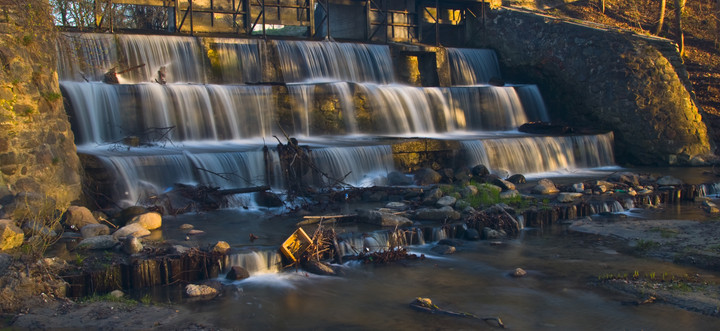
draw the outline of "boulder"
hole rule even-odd
[[[314,261],[310,260],[303,263],[303,269],[311,273],[319,275],[336,275],[336,272],[330,266],[325,263],[318,261]]]
[[[509,191],[504,191],[499,194],[500,199],[511,199],[520,196],[520,193],[516,190],[507,190]]]
[[[565,192],[560,192],[557,197],[557,201],[563,203],[567,203],[575,201],[575,200],[580,198],[585,194],[581,193]]]
[[[678,186],[683,185],[683,181],[672,176],[666,176],[659,178],[656,183],[660,186]]]
[[[457,200],[454,206],[456,208],[454,209],[460,210],[464,212],[466,208],[471,207],[471,205],[468,201],[464,200]]]
[[[195,297],[212,296],[217,295],[218,291],[212,287],[205,285],[200,285],[190,284],[185,287],[185,293],[190,297]]]
[[[434,205],[442,196],[443,198],[443,192],[438,188],[434,188],[426,193],[423,198],[422,203],[425,205]]]
[[[514,184],[506,180],[504,180],[500,178],[494,178],[488,183],[490,183],[497,186],[502,188],[502,190],[515,190],[515,188],[516,188]]]
[[[585,190],[584,183],[577,183],[572,185],[574,191],[578,193],[584,193]]]
[[[470,228],[466,230],[464,237],[467,240],[473,241],[478,240],[480,239],[480,235],[478,231],[476,229]]]
[[[390,186],[404,186],[411,185],[414,183],[413,178],[402,173],[397,171],[393,171],[389,173],[388,172],[387,178],[389,187]]]
[[[407,209],[408,209],[408,207],[405,203],[399,202],[390,202],[385,205],[385,208],[397,211],[403,211]]]
[[[464,168],[457,169],[455,172],[455,177],[456,181],[469,181],[472,177],[471,170],[466,167],[462,167]]]
[[[122,248],[124,252],[130,255],[136,254],[142,251],[143,250],[143,246],[139,239],[131,235],[129,235],[125,237],[125,238],[122,242]]]
[[[484,165],[475,165],[471,170],[472,175],[475,177],[482,177],[487,175],[491,173],[490,172],[488,168]]]
[[[535,187],[533,187],[532,191],[533,193],[545,195],[554,194],[558,193],[559,191],[551,180],[547,179],[541,179]]]
[[[442,180],[442,175],[435,171],[429,168],[424,168],[417,171],[414,175],[414,180],[416,184],[421,186],[437,184]]]
[[[22,245],[24,241],[24,234],[22,230],[11,220],[6,219],[2,219],[0,222],[0,251],[9,250],[18,247]]]
[[[456,252],[456,247],[448,245],[439,244],[430,249],[437,254],[446,255],[452,254]]]
[[[230,246],[227,242],[223,241],[218,241],[214,247],[213,248],[213,252],[216,252],[221,254],[225,254],[229,251],[231,247]]]
[[[119,226],[123,226],[125,225],[136,216],[144,214],[148,212],[148,210],[141,206],[132,206],[127,208],[126,208],[119,212],[115,217],[115,224]]]
[[[66,226],[79,230],[86,225],[91,224],[98,224],[98,222],[95,218],[90,210],[85,207],[77,206],[69,206],[64,215],[65,223]]]
[[[381,213],[381,221],[379,225],[385,227],[401,227],[410,226],[414,223],[409,219],[403,216],[391,214],[392,213]]]
[[[628,185],[635,186],[639,185],[640,184],[639,179],[639,175],[631,172],[621,172],[619,173],[615,173],[610,176],[609,179],[615,182],[623,183]]]
[[[438,209],[428,208],[422,208],[416,211],[415,218],[422,220],[437,221],[453,220],[457,220],[461,217],[460,213],[456,211],[451,207],[446,206]]]
[[[720,209],[718,208],[717,204],[714,203],[709,201],[704,201],[702,204],[703,209],[707,212],[710,213],[714,214],[716,213],[720,213]]]
[[[501,232],[484,226],[482,234],[482,239],[489,240],[499,239],[504,237]]]
[[[514,277],[518,277],[517,278],[523,277],[527,275],[527,272],[521,268],[517,268],[510,274]]]
[[[183,224],[178,228],[181,230],[190,230],[194,229],[194,226],[191,224]]]
[[[29,237],[34,235],[38,235],[46,237],[53,237],[57,236],[57,233],[45,225],[43,221],[34,219],[36,220],[28,220],[23,223],[22,227],[23,233],[24,231],[25,236]]]
[[[516,174],[511,176],[506,180],[514,184],[522,184],[526,183],[526,179],[524,175],[520,174]]]
[[[112,236],[116,239],[130,235],[137,237],[141,237],[145,236],[150,235],[150,231],[146,229],[138,223],[132,223],[134,224],[129,224],[115,231]]]
[[[451,196],[444,196],[441,198],[437,200],[436,204],[439,207],[452,206],[456,203],[457,199]]]
[[[133,217],[128,224],[137,224],[141,225],[144,229],[149,230],[159,229],[162,225],[162,215],[156,212],[149,212]]]
[[[89,238],[102,235],[108,235],[110,234],[110,230],[108,226],[103,224],[88,224],[80,229],[83,238]]]
[[[78,244],[77,249],[99,250],[103,250],[112,248],[119,243],[117,239],[110,235],[102,235],[100,236],[92,237],[84,239]]]
[[[477,186],[473,185],[468,185],[464,187],[461,192],[461,196],[466,198],[468,197],[477,195],[479,191]]]
[[[244,268],[240,266],[232,266],[228,272],[226,276],[226,279],[231,280],[240,280],[245,279],[250,277],[250,275],[248,271]]]

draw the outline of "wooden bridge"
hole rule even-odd
[[[70,29],[88,29],[113,32],[117,30],[152,30],[183,34],[205,34],[245,36],[273,34],[318,39],[325,37],[340,39],[383,42],[415,42],[431,44],[460,44],[478,30],[469,26],[468,21],[483,17],[490,0],[268,0],[60,0],[55,15],[60,26]],[[162,19],[151,26],[128,26],[128,17],[139,11],[148,10],[161,13]],[[82,22],[76,18],[78,10],[84,6],[92,11],[90,22]],[[277,27],[287,27],[280,31]]]

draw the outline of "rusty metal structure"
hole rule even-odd
[[[296,27],[294,36],[312,39],[326,38],[378,42],[415,42],[439,45],[446,39],[453,44],[461,43],[477,29],[468,28],[468,21],[483,18],[488,2],[484,0],[270,0],[56,0],[56,16],[59,26],[69,29],[88,29],[96,31],[137,30],[152,30],[159,32],[191,35],[204,34],[241,36],[267,36],[269,30],[288,26]],[[133,13],[123,12],[121,8],[148,9],[164,13],[163,26],[150,28],[144,27],[126,27],[115,24]],[[92,11],[93,21],[82,26],[67,18],[72,10],[82,7]],[[275,31],[274,35],[284,35]],[[298,30],[302,31],[301,35],[296,34]]]

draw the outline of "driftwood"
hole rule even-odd
[[[240,188],[230,189],[224,189],[218,190],[218,193],[222,195],[228,195],[245,193],[260,192],[269,190],[271,188],[268,186],[257,186],[255,187]]]
[[[357,218],[357,214],[348,214],[346,215],[334,215],[312,216],[304,216],[303,218],[304,220],[295,224],[298,226],[302,226],[316,224],[321,222],[325,223],[330,222],[335,222],[339,221],[343,219],[352,219]]]
[[[410,305],[411,308],[421,311],[433,314],[441,314],[450,316],[476,319],[488,322],[492,321],[496,322],[498,327],[505,328],[505,325],[499,317],[480,317],[469,313],[461,312],[455,312],[442,309],[432,303],[431,299],[418,297]]]

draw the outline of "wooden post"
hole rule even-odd
[[[308,18],[310,22],[309,32],[309,36],[307,36],[311,38],[314,37],[316,32],[315,29],[315,17],[314,12],[315,4],[315,0],[308,0],[308,7],[309,5],[308,12]]]
[[[440,14],[439,5],[439,1],[437,0],[435,0],[435,6],[436,10],[435,17],[435,32],[436,46],[438,46],[440,45],[439,36],[439,22]]]
[[[190,11],[190,35],[192,35],[194,34],[193,15],[193,4],[192,0],[189,0],[189,6],[188,10]]]
[[[263,38],[266,39],[267,39],[266,32],[266,23],[265,0],[262,0],[261,7],[262,11],[262,15],[263,33]]]
[[[372,25],[371,24],[371,0],[366,0],[366,11],[365,9],[366,18],[365,37],[366,41],[370,41]]]

